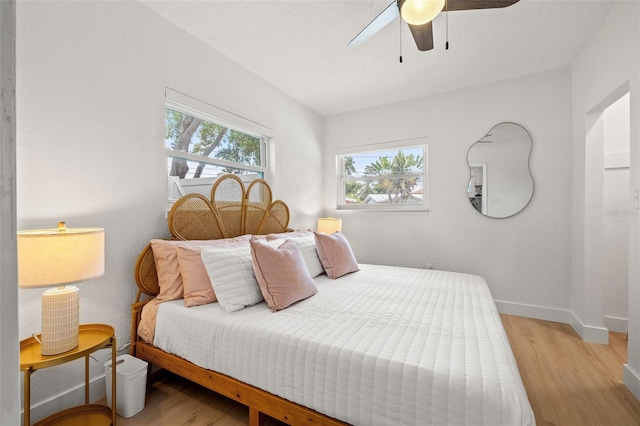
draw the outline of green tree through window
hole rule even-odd
[[[427,176],[425,164],[427,149],[426,144],[392,149],[382,149],[371,151],[355,152],[338,156],[340,168],[338,208],[417,209],[427,210],[425,185]]]
[[[370,164],[365,167],[365,175],[370,176],[378,176],[382,178],[377,181],[371,181],[365,186],[368,188],[373,185],[372,193],[385,193],[388,197],[389,203],[406,203],[417,186],[423,166],[423,160],[421,156],[412,154],[406,155],[401,151],[398,151],[397,155],[390,160],[388,157],[381,157],[376,161]],[[390,178],[387,176],[402,176],[400,177]]]
[[[254,168],[247,170],[242,165],[262,167],[261,148],[261,138],[209,121],[167,108],[165,116],[166,132],[166,146],[177,153],[170,155],[169,175],[184,179],[188,177],[196,179],[202,177],[205,169],[208,165],[212,165],[217,172],[240,174],[249,173],[255,173]],[[180,157],[180,153],[190,153],[202,158],[193,171],[189,159]],[[224,160],[224,162],[215,161],[216,159]]]

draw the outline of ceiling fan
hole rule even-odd
[[[419,51],[427,51],[433,49],[433,42],[432,21],[442,10],[451,11],[498,8],[502,8],[516,4],[520,0],[395,0],[370,23],[349,43],[349,47],[353,48],[358,46],[375,34],[399,16],[408,24]]]

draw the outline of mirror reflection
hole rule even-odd
[[[533,181],[529,168],[529,159],[532,147],[532,140],[528,132],[520,125],[513,123],[500,123],[492,128],[483,138],[473,144],[467,154],[470,173],[470,177],[467,190],[469,201],[477,211],[489,217],[498,218],[504,218],[514,215],[522,210],[529,202],[533,194]]]

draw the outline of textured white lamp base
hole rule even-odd
[[[42,355],[56,355],[70,350],[78,346],[79,324],[79,292],[77,287],[73,286],[66,286],[49,289],[42,294],[42,331],[41,335],[42,347]]]

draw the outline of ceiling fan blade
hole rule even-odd
[[[448,0],[444,10],[453,11],[464,10],[483,9],[498,8],[502,8],[510,6],[518,2],[520,0]]]
[[[350,48],[354,48],[358,46],[375,34],[399,16],[399,9],[395,0],[358,34],[348,45]]]
[[[420,51],[425,51],[433,49],[434,45],[433,43],[433,39],[432,22],[430,21],[425,24],[419,25],[414,25],[408,24],[412,34],[417,46]]]

